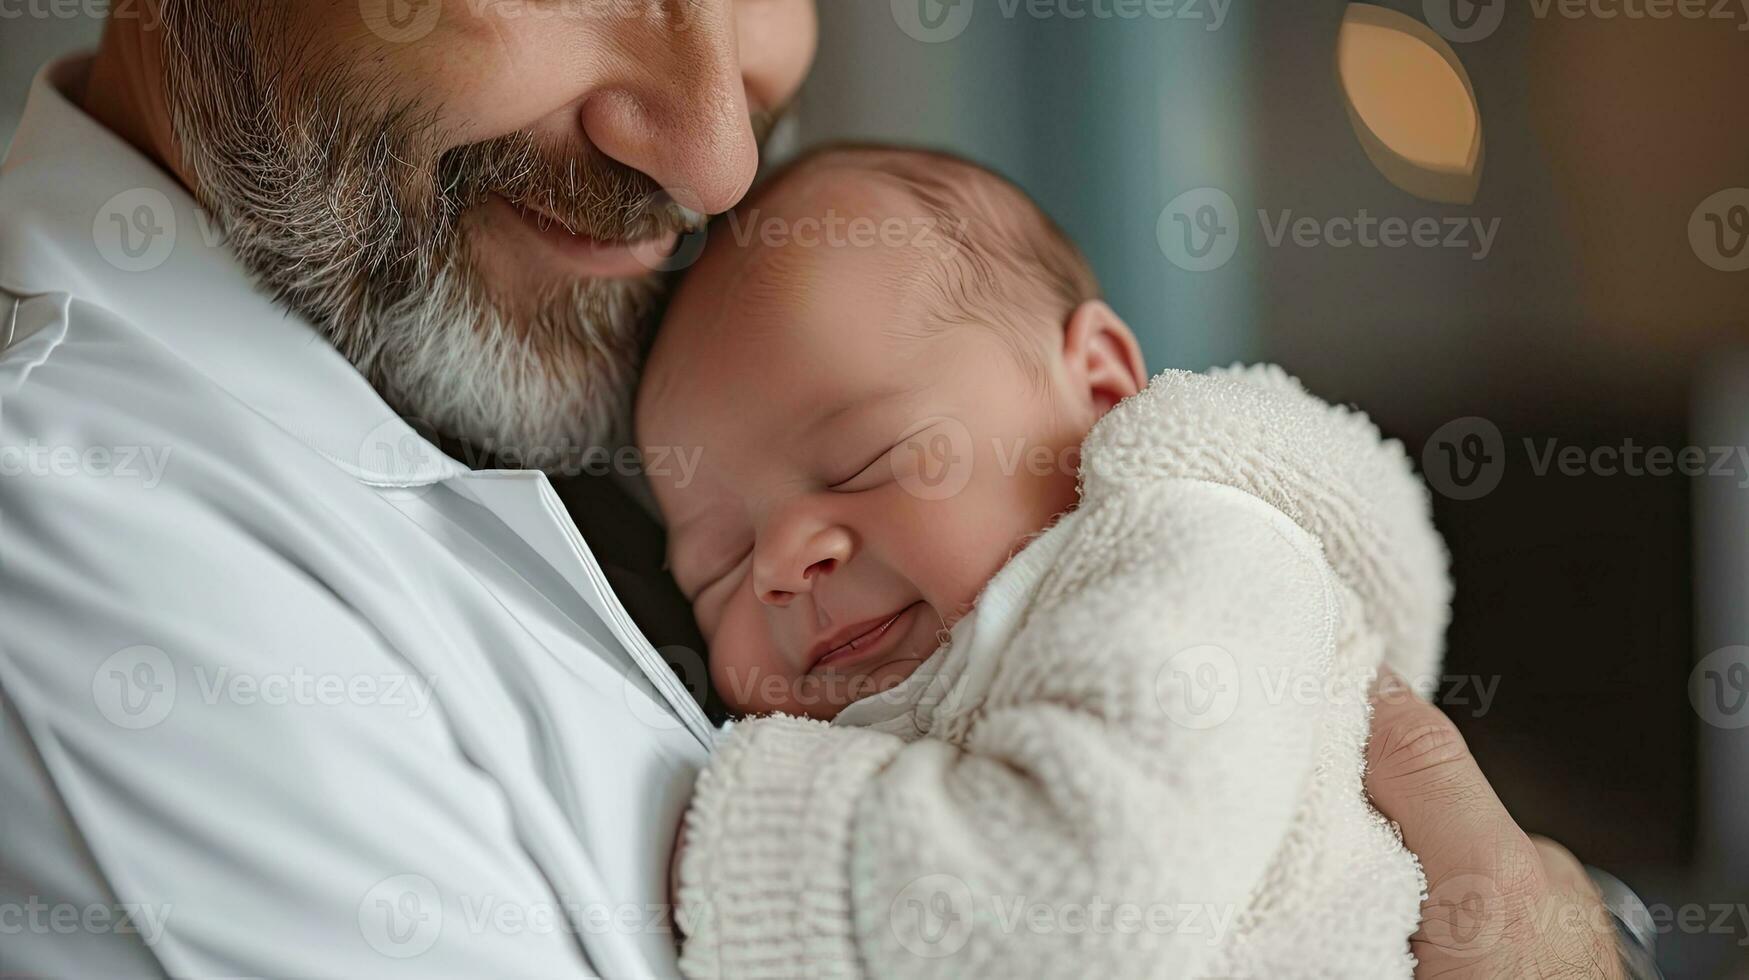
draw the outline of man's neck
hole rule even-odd
[[[82,95],[84,112],[146,154],[192,191],[193,182],[182,166],[178,153],[165,90],[161,55],[164,29],[156,17],[148,18],[142,10],[139,16],[113,16],[108,20]],[[156,8],[156,0],[147,0],[146,9]]]

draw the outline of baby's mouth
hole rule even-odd
[[[810,671],[825,666],[842,666],[867,659],[888,651],[904,637],[917,611],[924,604],[919,600],[888,616],[848,626],[810,648],[807,657]]]

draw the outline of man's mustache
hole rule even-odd
[[[557,223],[571,233],[607,242],[635,242],[672,234],[685,235],[702,229],[710,217],[685,207],[653,178],[592,148],[521,131],[450,149],[438,159],[439,185],[452,217],[496,194],[540,219]],[[776,113],[757,110],[749,115],[756,143],[763,144],[775,124]]]

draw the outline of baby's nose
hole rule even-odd
[[[811,591],[814,578],[831,573],[840,562],[835,558],[825,558],[812,562],[803,569],[797,587],[792,589],[775,588],[761,589],[760,598],[765,604],[782,607],[788,605],[798,593]]]

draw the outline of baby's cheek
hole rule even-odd
[[[706,638],[712,683],[725,702],[738,712],[762,712],[780,709],[784,704],[783,694],[788,688],[788,678],[771,636],[768,624],[756,601],[749,602],[733,598],[715,613],[710,629],[701,622],[701,631]]]
[[[952,498],[921,503],[899,525],[907,539],[899,549],[907,566],[905,573],[933,608],[945,618],[955,618],[969,607],[1012,551],[1012,541],[1029,532],[1013,500],[999,499],[985,500],[972,488]]]

